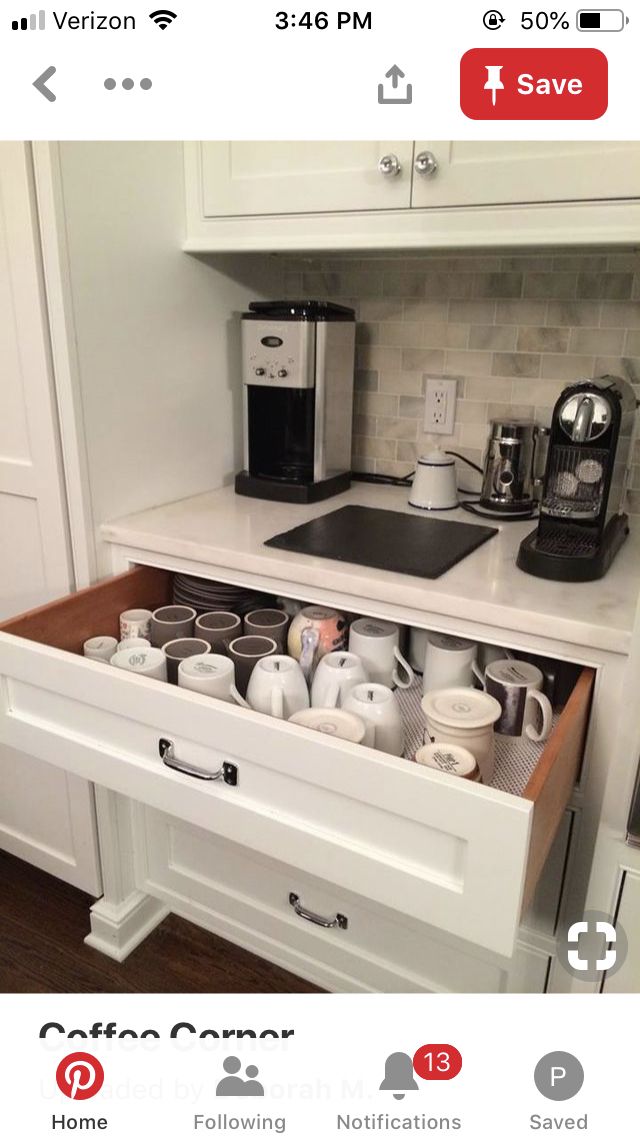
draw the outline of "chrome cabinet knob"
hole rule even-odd
[[[434,154],[429,151],[422,151],[415,157],[414,168],[419,175],[426,177],[432,177],[438,172],[438,162]]]
[[[265,375],[265,369],[261,367],[257,367],[256,369],[255,367],[255,374],[260,377]]]
[[[401,173],[402,167],[398,157],[394,154],[389,154],[382,157],[378,164],[378,169],[381,174],[386,177],[396,177]]]
[[[283,368],[278,371],[278,376],[279,378],[283,378],[287,377],[288,373],[288,371],[287,370]]]

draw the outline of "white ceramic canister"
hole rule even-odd
[[[469,750],[458,745],[438,743],[431,743],[420,748],[415,755],[416,762],[436,771],[446,773],[466,780],[479,781],[481,777],[479,766],[474,755]]]
[[[502,710],[499,702],[490,695],[472,688],[460,687],[431,691],[424,695],[421,705],[427,721],[428,732],[433,742],[450,744],[460,746],[472,753],[480,769],[482,781],[486,784],[491,783],[494,773],[494,724],[500,717]]]
[[[457,493],[455,460],[439,449],[435,449],[418,458],[417,464],[409,496],[408,503],[413,507],[429,511],[445,511],[457,508],[459,503]]]

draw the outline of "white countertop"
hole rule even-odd
[[[214,568],[229,569],[275,578],[293,595],[301,594],[302,583],[320,588],[495,627],[500,630],[519,631],[581,647],[628,654],[640,587],[640,526],[635,527],[604,579],[592,583],[570,584],[542,580],[521,572],[514,564],[520,540],[533,528],[533,522],[509,523],[480,520],[462,510],[445,514],[448,520],[491,524],[501,531],[438,579],[432,580],[264,547],[264,540],[313,518],[349,504],[396,510],[421,516],[406,503],[407,489],[356,483],[350,491],[315,505],[303,506],[240,497],[229,487],[138,513],[104,525],[101,531],[105,542],[192,561]]]

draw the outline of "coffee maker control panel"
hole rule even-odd
[[[243,342],[243,381],[245,385],[306,389],[313,388],[315,365],[315,324],[310,321],[243,320],[242,326]]]

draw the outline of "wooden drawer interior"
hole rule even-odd
[[[119,616],[121,612],[133,608],[153,609],[172,602],[172,573],[160,569],[138,566],[119,576],[105,581],[11,619],[0,625],[0,630],[36,642],[82,655],[83,644],[87,639],[97,635],[112,636],[119,639]]]
[[[125,609],[135,607],[153,608],[172,602],[172,572],[139,565],[123,574],[4,623],[0,630],[15,636],[81,655],[83,642],[89,637],[100,634],[118,636],[118,615]],[[533,819],[523,909],[528,908],[579,774],[583,753],[595,672],[584,667],[554,729],[541,751],[534,769],[519,795],[533,804]],[[421,776],[425,771],[416,766],[416,773]]]

